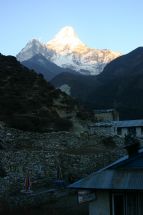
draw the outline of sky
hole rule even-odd
[[[81,41],[91,48],[104,49],[108,49],[126,54],[138,47],[143,45],[143,0],[0,0],[0,53],[7,55],[17,55],[30,39],[36,38],[45,43],[52,39],[59,30],[65,26],[72,26],[75,30]]]

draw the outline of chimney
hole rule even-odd
[[[124,148],[127,150],[129,157],[132,157],[138,154],[138,149],[139,151],[140,145],[139,140],[132,135],[130,134],[129,134],[125,136],[125,143],[124,141],[125,145]]]

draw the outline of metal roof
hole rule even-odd
[[[139,120],[132,120],[118,121],[113,122],[113,124],[117,127],[138,127],[143,126],[143,120],[141,119]]]
[[[116,189],[143,190],[143,149],[141,149],[138,154],[135,155],[137,156],[132,156],[130,157],[126,156],[120,159],[108,166],[102,169],[97,171],[86,177],[70,185],[69,188],[84,189]]]
[[[129,170],[135,169],[139,169],[143,171],[143,152],[139,153],[135,156],[131,156],[127,159],[122,160],[119,162],[115,163],[108,168],[112,169],[122,169],[127,170],[131,169]]]
[[[141,119],[139,120],[132,120],[116,121],[104,121],[95,123],[89,126],[90,127],[120,127],[124,128],[129,127],[142,127],[143,125],[143,120]]]
[[[71,187],[69,188],[84,189],[109,189],[136,190],[143,190],[143,170],[115,170],[109,169],[95,174],[91,176],[89,176],[81,180],[76,182],[68,187]]]

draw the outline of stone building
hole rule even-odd
[[[118,111],[117,111],[114,109],[102,109],[100,110],[94,110],[94,114],[97,122],[104,121],[115,121],[119,120],[119,115]]]

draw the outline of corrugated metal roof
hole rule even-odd
[[[139,127],[143,126],[143,120],[141,119],[139,120],[132,120],[116,121],[110,121],[98,122],[91,125],[88,127],[113,127],[111,126],[118,127],[124,127],[122,128],[126,127],[124,128],[129,127]]]
[[[143,120],[141,119],[139,120],[132,120],[118,121],[113,122],[113,126],[114,125],[118,127],[138,127],[143,126]]]
[[[143,152],[140,152],[142,153],[138,153],[136,156],[132,156],[127,159],[121,161],[110,166],[109,168],[112,169],[117,169],[117,168],[126,170],[127,169],[142,169],[143,172]]]
[[[139,190],[143,190],[143,171],[139,170],[119,170],[115,170],[109,169],[111,170],[106,170],[102,172],[96,173],[91,177],[89,176],[69,186],[70,188],[83,189],[112,189]]]
[[[143,149],[141,149],[137,155],[132,157],[130,157],[126,156],[120,159],[108,166],[100,170],[95,172],[88,176],[74,183],[69,186],[70,188],[83,189],[130,189],[143,190]]]

